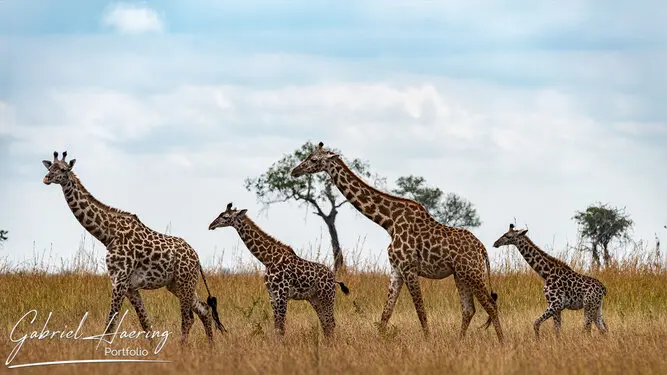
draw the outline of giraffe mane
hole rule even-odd
[[[412,199],[391,194],[383,191],[377,188],[366,182],[363,178],[353,171],[349,167],[341,158],[338,158],[337,163],[348,173],[352,175],[358,179],[369,189],[374,193],[389,199],[399,201],[406,203],[410,205],[417,206],[426,211],[425,207],[420,203]]]
[[[106,211],[116,214],[132,217],[141,223],[141,222],[136,214],[119,209],[105,204],[100,201],[96,198],[87,190],[78,177],[75,173],[71,171],[72,179],[77,186],[81,193],[85,196],[96,206]]]
[[[557,265],[563,267],[567,269],[572,270],[572,268],[565,262],[549,254],[536,245],[528,236],[524,235],[524,240],[526,240],[530,246],[534,248],[549,261],[552,262]]]
[[[254,230],[263,234],[271,243],[287,250],[295,255],[297,254],[292,247],[282,242],[271,235],[265,231],[250,218],[246,215],[244,218],[248,224]]]

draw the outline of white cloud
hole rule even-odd
[[[164,30],[164,21],[155,10],[143,5],[127,3],[115,3],[106,8],[102,18],[102,24],[111,27],[120,33],[127,34],[135,34],[149,32],[160,32]]]
[[[322,234],[324,254],[328,252],[328,240],[320,219],[291,204],[274,206],[268,216],[261,216],[253,194],[243,189],[243,179],[263,172],[274,161],[307,140],[322,141],[349,156],[365,159],[391,182],[402,174],[424,175],[431,184],[462,195],[475,203],[485,224],[474,232],[489,246],[512,218],[529,224],[536,243],[562,246],[575,238],[573,212],[597,200],[627,207],[636,223],[638,237],[648,239],[663,218],[656,209],[667,204],[660,188],[667,180],[658,163],[667,157],[663,148],[648,145],[615,130],[628,128],[627,122],[602,122],[587,114],[573,94],[555,89],[513,89],[455,80],[432,79],[398,83],[378,82],[335,82],[260,88],[231,85],[188,85],[157,93],[138,95],[122,91],[84,88],[52,90],[48,96],[38,98],[49,124],[36,126],[20,121],[11,130],[10,158],[18,176],[0,188],[0,194],[13,197],[7,209],[0,213],[0,222],[9,223],[13,238],[4,248],[19,260],[35,239],[39,251],[53,241],[56,254],[71,254],[77,247],[82,229],[69,213],[58,188],[40,184],[44,171],[40,162],[55,150],[66,150],[77,160],[77,172],[92,194],[107,204],[137,213],[146,224],[161,232],[171,222],[174,234],[184,237],[208,260],[225,248],[225,265],[236,260],[230,249],[238,245],[238,236],[231,230],[206,231],[206,227],[229,200],[247,209],[265,230],[300,250],[311,246]],[[366,237],[364,256],[368,259],[378,258],[386,265],[385,248],[389,240],[383,230],[348,208],[338,217],[341,240],[347,250]],[[41,227],[38,232],[24,223],[36,216],[59,225]],[[237,254],[249,259],[243,245]],[[648,175],[645,170],[651,166],[659,172]],[[646,129],[663,129],[649,124]]]

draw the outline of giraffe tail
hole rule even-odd
[[[227,331],[220,321],[219,316],[217,309],[217,298],[211,295],[202,267],[200,262],[200,272],[206,288],[208,295],[207,300],[207,304],[211,309],[214,322],[217,329],[222,332],[227,332]]]
[[[336,283],[340,285],[341,290],[345,295],[349,294],[350,291],[348,287],[342,282],[340,282],[336,281]]]
[[[212,296],[209,295],[207,299],[207,304],[211,307],[212,313],[216,328],[220,331],[223,332],[227,332],[227,331],[220,321],[217,309],[217,301],[216,297]]]
[[[484,255],[487,271],[487,277],[490,290],[490,296],[495,304],[498,298],[497,292],[493,291],[493,290],[491,282],[490,271],[490,263],[489,259],[488,254],[485,253]]]

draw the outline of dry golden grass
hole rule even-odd
[[[667,373],[667,271],[642,272],[633,270],[614,270],[596,274],[609,288],[603,311],[611,332],[604,338],[595,329],[589,338],[581,333],[583,319],[581,311],[563,313],[564,327],[562,340],[555,339],[551,320],[542,325],[543,339],[535,341],[531,325],[545,307],[540,279],[533,272],[517,272],[493,276],[493,282],[498,292],[502,323],[507,339],[505,345],[499,345],[492,328],[486,331],[477,329],[487,318],[479,306],[467,338],[459,342],[460,306],[452,278],[438,281],[421,280],[432,334],[428,340],[423,337],[409,294],[402,292],[387,333],[381,336],[374,325],[381,313],[388,284],[387,276],[369,273],[348,274],[341,277],[352,290],[349,296],[338,293],[336,310],[337,326],[336,339],[325,343],[315,314],[306,302],[291,301],[288,308],[286,336],[282,339],[273,334],[272,313],[260,275],[210,275],[208,279],[212,289],[219,299],[221,319],[230,333],[216,333],[214,348],[209,351],[201,324],[197,321],[191,332],[190,347],[179,347],[180,317],[176,299],[165,290],[144,291],[143,296],[156,330],[170,330],[170,337],[159,355],[148,357],[173,361],[165,364],[78,364],[1,370],[8,373],[135,373],[139,372],[240,374],[251,373],[365,373],[528,374],[601,373],[636,374]],[[86,311],[90,312],[83,330],[84,335],[98,334],[102,330],[110,299],[110,282],[105,275],[41,275],[8,273],[0,276],[0,321],[2,325],[1,344],[4,360],[16,344],[8,340],[11,329],[28,310],[35,309],[40,313],[34,325],[23,324],[16,334],[41,328],[49,311],[54,312],[49,324],[50,329],[75,328]],[[109,359],[102,349],[95,351],[92,341],[56,340],[27,341],[11,364],[72,359]],[[122,308],[131,310],[121,328],[127,331],[140,329],[135,313],[127,301]],[[146,341],[117,340],[112,347],[150,347]],[[200,282],[200,295],[206,295]]]

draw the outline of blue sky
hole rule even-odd
[[[667,5],[658,1],[625,2],[579,1],[548,2],[440,1],[246,2],[188,1],[105,2],[4,0],[0,4],[0,154],[4,161],[0,193],[12,198],[0,214],[0,227],[10,230],[10,239],[0,251],[12,262],[32,258],[32,249],[51,249],[56,257],[68,257],[76,251],[83,230],[71,215],[58,188],[40,183],[45,171],[40,161],[65,148],[78,161],[76,171],[87,188],[104,203],[137,213],[147,225],[161,231],[171,222],[172,233],[186,238],[208,262],[225,248],[224,261],[230,264],[248,255],[239,243],[234,231],[206,232],[206,226],[230,200],[245,208],[268,232],[302,250],[324,238],[324,252],[330,251],[320,220],[294,204],[281,204],[262,216],[253,194],[242,188],[244,178],[262,173],[273,161],[308,140],[325,142],[349,156],[368,160],[375,171],[392,181],[405,174],[423,175],[432,184],[472,200],[484,224],[474,231],[488,247],[513,219],[528,226],[536,243],[562,248],[577,237],[572,214],[595,200],[627,207],[636,223],[634,238],[652,241],[655,233],[666,236],[667,116],[663,103],[667,93],[667,27],[663,26]],[[343,247],[352,247],[364,237],[363,256],[386,263],[387,236],[382,230],[348,207],[338,219]]]

